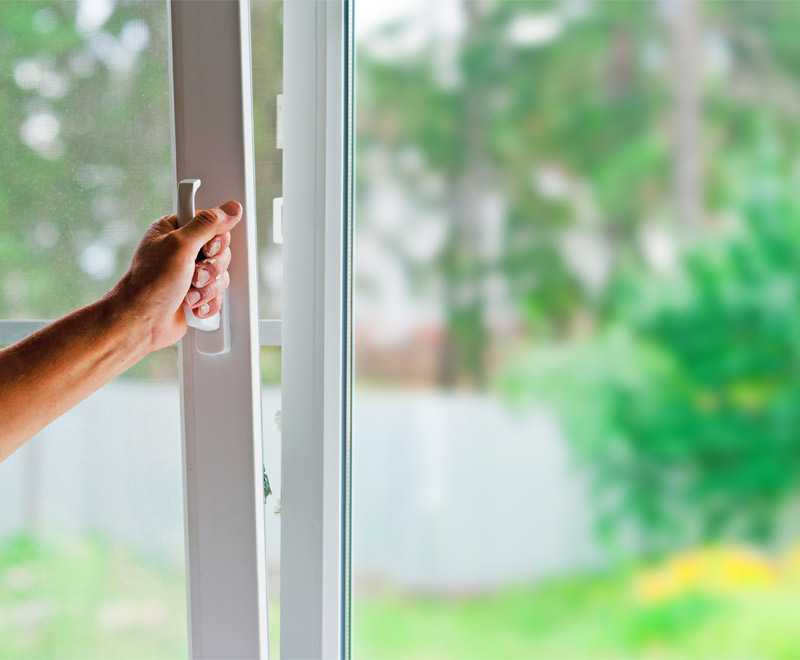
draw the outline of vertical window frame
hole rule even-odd
[[[281,584],[281,656],[286,659],[347,657],[348,560],[347,525],[349,474],[349,423],[350,333],[349,324],[350,186],[351,59],[348,51],[352,6],[347,0],[305,2],[286,0],[284,7],[284,198],[282,400]]]
[[[191,658],[267,657],[268,643],[263,480],[256,259],[256,237],[249,9],[247,0],[171,1],[169,14],[171,42],[170,81],[173,124],[173,164],[176,183],[188,177],[203,180],[197,195],[197,208],[209,208],[232,198],[244,203],[244,217],[232,233],[231,250],[236,255],[229,269],[231,278],[227,305],[230,316],[230,352],[220,356],[202,355],[194,349],[196,329],[189,329],[179,348],[183,442],[189,650]]]

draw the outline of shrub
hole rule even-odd
[[[800,487],[800,208],[783,198],[761,196],[748,204],[740,232],[697,245],[683,256],[678,273],[669,277],[633,276],[618,287],[615,322],[589,341],[538,348],[506,372],[501,383],[507,393],[517,400],[535,397],[552,403],[559,411],[577,460],[589,470],[598,504],[601,532],[612,533],[632,524],[642,532],[652,550],[666,549],[697,542],[731,537],[765,541],[774,536],[778,510]]]

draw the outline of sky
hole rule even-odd
[[[355,9],[355,40],[360,41],[385,25],[394,23],[410,17],[418,18],[413,23],[413,29],[434,31],[438,34],[450,35],[458,33],[461,28],[461,14],[458,0],[358,0],[354,3]]]

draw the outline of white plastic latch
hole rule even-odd
[[[277,244],[283,244],[283,197],[273,198],[273,223],[272,227],[273,237],[273,242]]]
[[[195,333],[195,347],[198,352],[209,355],[214,355],[227,352],[230,348],[230,338],[228,304],[228,295],[226,290],[221,311],[214,315],[203,319],[196,317],[192,309],[184,308],[187,325],[201,331]],[[190,221],[195,215],[195,195],[202,182],[198,179],[185,179],[178,184],[178,228],[182,227]]]

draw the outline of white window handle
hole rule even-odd
[[[224,294],[222,310],[210,317],[201,319],[195,316],[194,311],[184,307],[187,325],[203,332],[195,334],[195,347],[198,352],[209,355],[214,355],[227,352],[230,347],[229,317],[227,291]],[[184,179],[178,185],[178,228],[182,227],[190,221],[195,215],[195,195],[202,182],[198,179]]]

